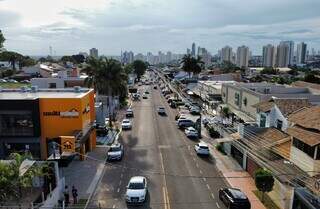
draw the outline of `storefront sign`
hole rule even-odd
[[[43,115],[46,116],[59,116],[65,118],[72,118],[79,117],[79,112],[75,109],[74,108],[68,111],[61,112],[59,111],[43,112]]]
[[[75,152],[75,137],[71,136],[62,136],[60,137],[61,139],[61,148],[62,152],[73,152],[71,153]]]

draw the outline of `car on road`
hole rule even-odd
[[[132,109],[130,108],[128,109],[127,109],[126,113],[126,117],[134,117],[134,114]]]
[[[106,125],[102,125],[96,124],[96,128],[95,126],[96,130],[96,135],[99,136],[106,136],[108,133],[108,127],[107,129]]]
[[[0,83],[7,83],[7,80],[3,79],[0,79]]]
[[[157,89],[157,86],[152,87],[155,89]]]
[[[13,79],[8,79],[10,80],[6,80],[10,83],[17,83],[19,82]]]
[[[141,176],[135,176],[130,179],[128,184],[126,188],[127,188],[126,193],[126,202],[129,204],[141,204],[145,202],[146,200],[148,190],[147,185],[147,180],[145,177]]]
[[[143,93],[148,94],[149,94],[149,91],[146,91]]]
[[[166,115],[166,112],[164,107],[158,107],[158,114],[161,115]]]
[[[250,209],[251,207],[250,201],[249,200],[245,194],[239,189],[235,188],[221,188],[219,191],[219,198],[226,206],[227,207],[231,209]]]
[[[124,149],[122,144],[118,143],[116,144],[112,144],[107,153],[107,159],[108,161],[117,160],[121,160],[123,157],[124,153]]]
[[[183,129],[194,126],[194,122],[192,120],[188,119],[179,119],[177,122],[177,126],[181,129]]]
[[[147,94],[144,93],[142,98],[144,99],[148,99],[148,98]]]
[[[140,100],[140,94],[136,93],[134,93],[133,96],[133,100]]]
[[[196,153],[199,155],[206,155],[206,156],[210,155],[209,147],[206,143],[202,142],[200,142],[196,144],[194,150],[195,148]]]
[[[187,137],[192,138],[198,138],[198,132],[195,128],[191,127],[189,127],[185,129],[185,133]]]
[[[122,126],[122,129],[126,130],[127,129],[131,129],[132,127],[131,121],[128,119],[123,119],[121,126]]]

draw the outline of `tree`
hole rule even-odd
[[[318,77],[313,73],[307,73],[304,78],[304,81],[307,82],[313,83],[320,84],[320,78]]]
[[[128,64],[124,66],[124,71],[127,75],[130,74],[134,72],[133,65],[132,64]]]
[[[22,67],[28,66],[32,66],[36,64],[36,61],[30,57],[28,56],[24,56],[20,58],[22,59],[20,60],[19,61],[19,65],[20,69]]]
[[[236,65],[229,61],[223,61],[220,65],[220,67],[223,73],[233,73],[237,71],[242,71],[241,68],[237,67]]]
[[[133,70],[134,68],[134,73],[136,74],[139,81],[140,81],[141,76],[144,74],[147,68],[147,67],[146,63],[141,60],[135,60],[132,64]]]
[[[73,55],[71,56],[76,63],[78,64],[82,63],[87,59],[83,56],[85,55],[79,54],[75,55]]]
[[[12,51],[5,51],[0,53],[0,60],[3,61],[8,61],[11,65],[13,70],[16,70],[16,62],[22,60],[23,56],[23,55],[20,54]]]
[[[71,56],[62,56],[60,60],[60,61],[64,63],[69,62],[75,63],[75,61],[73,57]]]
[[[230,111],[229,107],[223,107],[222,109],[222,113],[223,117],[229,117],[230,113]]]
[[[262,74],[277,75],[279,73],[279,69],[276,69],[272,67],[266,67],[259,73]]]
[[[269,192],[272,191],[274,184],[274,178],[271,172],[265,169],[261,168],[255,171],[255,184],[257,188],[261,193],[262,191],[262,202],[264,202],[264,196],[265,192]]]
[[[187,72],[189,74],[189,78],[191,77],[191,73],[195,74],[199,74],[202,71],[204,62],[202,61],[200,56],[199,56],[196,58],[193,57],[189,54],[183,57],[181,62],[183,71]]]
[[[0,50],[3,46],[3,44],[5,41],[4,34],[3,36],[1,29],[0,31]]]
[[[94,87],[97,93],[103,95],[107,95],[109,99],[109,104],[113,103],[113,96],[119,96],[121,100],[125,99],[127,95],[127,82],[128,78],[122,67],[120,62],[116,60],[103,57],[101,57],[98,59],[90,57],[87,62],[87,66],[81,71],[85,72],[88,76],[85,80],[85,84],[89,87]],[[110,116],[113,116],[113,113],[110,112]]]
[[[0,200],[3,201],[13,197],[14,198],[18,198],[22,196],[22,189],[25,188],[31,187],[34,177],[38,176],[42,176],[46,175],[43,170],[46,165],[40,166],[36,164],[30,167],[25,173],[21,174],[21,166],[24,161],[33,157],[29,154],[23,154],[23,155],[16,153],[12,153],[9,158],[11,161],[10,163],[6,163],[0,162]]]

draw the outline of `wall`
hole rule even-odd
[[[298,166],[300,168],[305,171],[308,171],[308,174],[311,175],[311,176],[317,174],[315,173],[309,172],[311,171],[320,172],[320,160],[314,160],[306,154],[298,149],[292,145],[291,148],[290,156],[291,162]]]
[[[55,208],[56,205],[58,205],[58,201],[62,199],[63,199],[63,193],[65,185],[65,178],[63,178],[59,180],[57,185],[55,189],[48,195],[46,200],[42,203],[43,205],[38,209],[51,209]]]
[[[256,108],[252,107],[252,105],[254,105],[260,102],[262,100],[259,97],[246,91],[243,91],[241,96],[240,97],[241,101],[239,102],[242,103],[241,108],[242,112],[246,113],[248,115],[253,118],[257,117],[256,116]],[[247,101],[247,105],[244,105],[244,102],[243,102],[246,97]]]
[[[274,184],[273,191],[269,192],[268,194],[269,196],[278,207],[282,209],[291,209],[292,207],[292,199],[294,191],[293,187],[283,184],[275,178]]]
[[[55,78],[32,78],[31,80],[31,84],[34,86],[38,86],[38,88],[47,88],[51,87],[49,85],[50,83],[54,83],[56,84],[56,88],[65,88],[63,79]]]

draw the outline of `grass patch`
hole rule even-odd
[[[280,209],[272,200],[269,196],[270,195],[266,194],[264,196],[264,200],[263,205],[268,209]],[[253,193],[257,196],[260,201],[261,201],[262,197],[262,192],[258,191],[259,190],[254,190]]]
[[[27,87],[31,87],[31,84],[25,83],[0,83],[0,87],[2,87],[4,89],[9,89],[20,88],[25,86]]]

